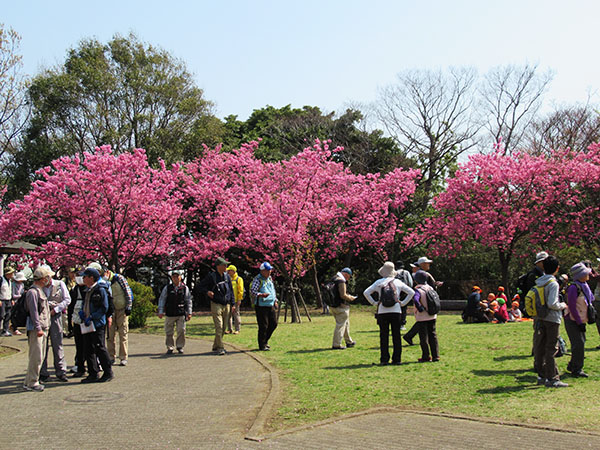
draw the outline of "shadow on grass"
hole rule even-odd
[[[530,355],[506,355],[502,356],[494,357],[494,361],[498,361],[498,362],[510,360],[520,360],[529,359],[533,357]]]
[[[513,393],[531,390],[536,390],[544,387],[542,386],[537,386],[535,381],[530,384],[523,385],[505,386],[505,385],[476,390],[477,394],[502,394]]]
[[[290,350],[285,353],[301,354],[314,353],[327,351],[338,352],[341,350],[334,350],[330,347],[325,348],[306,349],[300,350]]]
[[[490,377],[488,376],[508,375],[512,375],[516,376],[520,374],[526,373],[532,371],[529,369],[518,369],[496,370],[475,369],[471,372],[476,376],[485,376]]]
[[[366,368],[383,367],[398,367],[392,364],[389,364],[382,366],[377,362],[370,363],[355,364],[343,366],[333,366],[323,367],[323,369],[328,370],[337,370],[358,369]],[[418,363],[414,361],[409,362],[402,362],[400,367]]]

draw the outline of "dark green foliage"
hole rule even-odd
[[[152,288],[144,285],[131,279],[127,279],[132,290],[134,298],[132,312],[129,319],[129,324],[130,328],[140,328],[145,326],[147,318],[156,313],[157,308],[154,304],[155,298]]]

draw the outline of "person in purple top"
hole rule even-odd
[[[566,369],[576,377],[589,377],[583,370],[586,335],[586,324],[589,323],[590,317],[588,317],[588,307],[592,305],[594,297],[587,283],[592,270],[582,263],[577,263],[570,268],[573,283],[567,289],[567,301],[568,307],[565,317],[565,326],[571,345],[571,359]]]

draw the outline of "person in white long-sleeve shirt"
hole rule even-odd
[[[388,261],[377,271],[382,278],[376,281],[364,291],[365,298],[372,304],[377,306],[377,321],[380,331],[380,364],[385,365],[389,364],[390,357],[389,348],[389,330],[391,325],[393,347],[392,364],[398,365],[401,364],[401,355],[402,351],[400,326],[401,307],[406,305],[413,297],[415,293],[413,289],[395,277],[396,273],[395,268],[393,263]],[[382,292],[385,286],[389,285],[392,281],[395,291],[396,301],[394,305],[389,307],[384,306],[381,302],[373,299],[372,294],[377,292],[381,301]],[[402,299],[402,293],[406,294]]]

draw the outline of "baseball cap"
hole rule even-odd
[[[273,268],[269,262],[263,262],[260,266],[259,270],[269,270],[269,271],[273,269]]]

